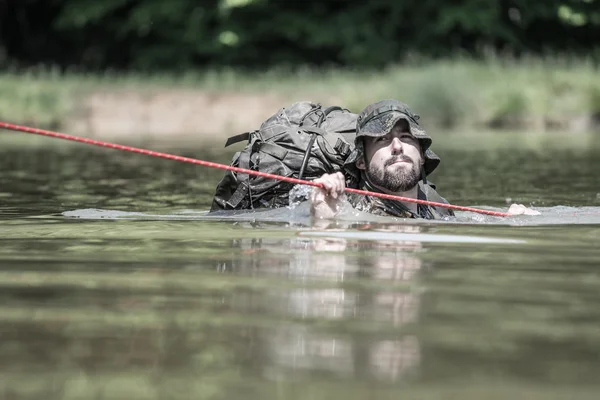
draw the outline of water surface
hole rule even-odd
[[[460,212],[456,220],[435,222],[360,220],[343,228],[309,225],[303,207],[294,210],[234,218],[205,218],[220,171],[115,151],[41,141],[34,145],[5,145],[0,150],[0,271],[2,288],[0,314],[1,394],[12,399],[267,399],[363,399],[367,398],[472,399],[596,399],[600,394],[597,378],[600,371],[600,248],[600,145],[595,137],[543,140],[497,136],[476,141],[457,137],[445,137],[435,149],[443,162],[432,178],[443,196],[456,204],[506,210],[511,200],[540,209],[543,215],[500,218]],[[226,163],[231,155],[200,146],[176,150],[178,154]],[[0,133],[1,142],[12,133]]]

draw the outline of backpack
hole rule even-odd
[[[346,109],[336,106],[325,108],[318,104],[304,100],[283,108],[263,122],[258,130],[230,137],[224,147],[247,139],[247,145],[243,150],[234,154],[230,165],[298,179],[313,180],[326,173],[343,172],[344,162],[354,148],[357,115]],[[210,211],[281,207],[289,205],[289,193],[295,184],[257,176],[227,171],[217,186]]]

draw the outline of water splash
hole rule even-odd
[[[287,208],[290,210],[294,210],[297,206],[304,202],[308,201],[310,199],[310,195],[313,189],[313,187],[306,185],[296,185],[289,191],[289,204]]]
[[[63,212],[62,216],[67,218],[116,220],[123,219],[179,220],[183,219],[200,220],[226,220],[278,222],[294,225],[310,225],[310,202],[302,199],[309,193],[310,187],[299,188],[294,196],[289,195],[296,200],[290,202],[290,206],[273,209],[241,210],[211,212],[200,210],[175,211],[164,214],[159,214],[151,212],[129,212],[116,210],[96,209],[82,209]],[[337,220],[352,223],[367,222],[380,223],[443,224],[460,224],[527,226],[554,225],[600,225],[600,207],[575,207],[561,206],[542,208],[535,208],[542,213],[536,216],[518,215],[510,217],[497,217],[465,212],[458,212],[455,217],[451,217],[441,220],[406,219],[373,215],[357,211],[349,206],[343,207]]]

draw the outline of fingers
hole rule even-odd
[[[334,188],[335,182],[331,179],[328,177],[322,177],[320,182],[323,190],[327,196],[331,196],[334,197]]]
[[[325,174],[319,178],[312,181],[321,185],[320,187],[315,187],[311,194],[311,214],[319,219],[326,219],[333,218],[338,211],[339,205],[339,200],[345,189],[345,180],[344,175],[340,172],[332,174]]]
[[[521,204],[512,204],[509,208],[508,213],[512,215],[540,215],[540,212],[532,209],[528,208]]]
[[[338,197],[342,195],[345,189],[345,179],[344,175],[340,172],[337,172],[333,175],[335,176],[336,186],[336,197]]]
[[[508,210],[507,213],[513,215],[519,215],[523,213],[523,208],[524,206],[520,204],[511,204],[511,205]]]
[[[344,176],[341,172],[337,172],[333,174],[325,174],[319,178],[313,181],[316,183],[320,183],[322,186],[322,190],[325,192],[326,196],[330,196],[335,199],[339,198],[345,189],[345,180]]]
[[[329,175],[328,177],[331,184],[331,188],[328,194],[334,198],[338,198],[343,192],[345,188],[345,180],[343,175],[341,172],[337,172],[337,173]]]

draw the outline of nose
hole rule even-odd
[[[399,138],[395,137],[392,141],[391,143],[392,149],[392,153],[395,154],[399,154],[403,153],[403,146],[402,142]]]

